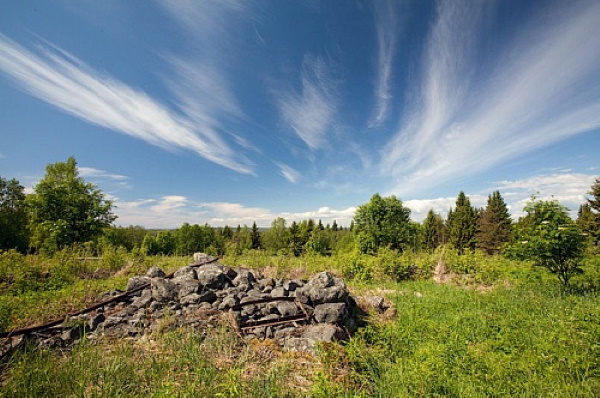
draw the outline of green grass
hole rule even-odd
[[[302,396],[330,397],[334,396],[395,397],[399,396],[592,397],[600,388],[600,300],[598,296],[599,257],[589,257],[584,265],[585,273],[574,278],[574,294],[564,295],[554,276],[529,264],[475,254],[460,257],[450,250],[443,253],[446,266],[459,276],[450,284],[436,284],[428,278],[442,253],[427,254],[405,254],[395,259],[390,252],[378,257],[349,254],[327,257],[279,257],[257,252],[223,259],[229,266],[244,265],[283,277],[308,277],[324,269],[347,277],[347,282],[354,293],[383,289],[399,311],[393,320],[375,317],[347,343],[322,345],[316,358],[285,352],[269,342],[245,344],[223,324],[203,334],[168,328],[141,341],[84,342],[69,352],[49,351],[32,348],[13,354],[4,373],[0,397],[39,396],[116,396],[139,397],[180,396]],[[124,287],[129,276],[142,274],[153,264],[168,272],[188,263],[188,258],[146,257],[142,258],[124,257],[110,264],[94,263],[94,267],[111,270],[99,279],[82,279],[74,277],[61,285],[47,286],[35,280],[30,284],[24,282],[17,292],[7,285],[0,297],[0,323],[3,328],[28,325],[40,318],[53,319],[68,310],[78,309],[107,290]],[[16,275],[40,275],[47,270],[60,273],[58,259],[38,259],[11,256],[4,256],[4,273],[8,269]],[[396,281],[407,265],[417,265],[416,280]],[[66,256],[60,259],[74,269],[84,269],[72,258]]]

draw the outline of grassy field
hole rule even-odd
[[[284,396],[383,396],[473,396],[592,397],[600,388],[600,300],[598,296],[598,257],[588,259],[585,275],[577,276],[575,294],[563,294],[553,276],[528,264],[475,254],[460,256],[446,250],[442,253],[395,256],[387,252],[376,258],[351,254],[329,257],[274,257],[259,253],[226,258],[222,261],[229,265],[247,265],[269,275],[301,277],[326,269],[345,277],[353,294],[383,294],[393,302],[399,312],[393,320],[371,315],[368,325],[345,343],[321,345],[316,357],[283,351],[271,341],[244,343],[223,323],[201,335],[187,330],[170,328],[168,317],[161,332],[136,341],[84,341],[68,353],[30,348],[12,355],[3,371],[1,397],[61,396],[122,396],[126,397],[171,396],[277,397]],[[1,258],[0,276],[4,282],[0,291],[0,324],[4,330],[59,316],[66,310],[80,307],[106,290],[124,287],[129,276],[143,273],[153,264],[169,271],[186,264],[189,259],[160,257],[135,258],[117,252],[109,265],[106,258],[91,264],[72,252],[61,259],[37,259],[5,253]],[[434,266],[442,258],[453,277],[443,283],[433,282]],[[59,270],[70,262],[68,276],[59,278]],[[409,272],[414,280],[398,281]],[[23,279],[22,273],[29,275],[29,281],[16,282]],[[46,283],[56,277],[52,285]]]

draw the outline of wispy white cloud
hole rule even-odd
[[[539,199],[546,200],[554,199],[558,201],[569,208],[573,217],[575,216],[579,206],[586,202],[586,196],[597,176],[589,174],[577,173],[554,173],[556,174],[534,176],[518,180],[511,180],[501,181],[496,183],[496,188],[506,193],[507,201],[510,200],[516,216],[523,215],[522,210],[533,194]]]
[[[284,218],[289,224],[294,221],[299,222],[306,219],[321,220],[325,224],[331,224],[335,219],[338,225],[349,226],[354,214],[355,207],[350,207],[343,209],[336,209],[324,206],[315,210],[300,212],[281,212],[277,213],[265,208],[248,206],[240,203],[228,202],[195,202],[183,195],[168,195],[157,198],[143,199],[126,201],[116,197],[111,197],[115,206],[114,212],[118,215],[117,225],[139,225],[149,228],[179,228],[183,223],[198,224],[208,223],[212,227],[242,225],[250,225],[255,222],[262,227],[268,227],[275,218],[280,217]]]
[[[88,177],[105,178],[118,181],[124,181],[129,179],[129,177],[122,175],[109,173],[103,170],[87,167],[78,167],[79,173],[81,177]]]
[[[171,150],[178,149],[189,150],[215,163],[242,173],[251,173],[251,167],[241,161],[236,153],[213,131],[204,126],[196,127],[193,119],[174,112],[142,91],[133,88],[115,79],[94,70],[68,53],[57,48],[53,51],[43,48],[36,54],[32,53],[4,36],[0,35],[0,68],[18,87],[36,97],[64,111],[84,120],[137,138],[159,147]]]
[[[576,217],[577,208],[586,201],[586,195],[597,176],[589,174],[564,172],[532,176],[524,179],[500,181],[492,184],[489,194],[496,190],[500,191],[514,220],[524,215],[523,209],[533,194],[539,200],[556,200],[569,209],[572,217]],[[402,203],[411,210],[411,218],[416,221],[422,221],[430,209],[445,217],[449,209],[455,207],[456,197],[441,197],[443,198],[406,200]],[[480,194],[467,194],[473,206],[482,208],[487,205],[488,196]]]
[[[276,99],[278,107],[283,119],[287,122],[292,130],[313,150],[319,149],[327,145],[327,133],[332,130],[337,106],[337,98],[335,82],[324,59],[307,55],[304,59],[301,75],[301,91],[287,90]]]
[[[516,32],[514,40],[497,49],[494,61],[476,56],[483,21],[488,16],[485,2],[454,1],[438,3],[438,16],[428,39],[422,70],[422,83],[417,91],[418,98],[404,125],[382,152],[381,170],[394,176],[396,182],[390,191],[403,194],[418,192],[457,177],[480,172],[512,157],[529,152],[572,135],[583,133],[600,127],[600,83],[597,72],[600,68],[600,43],[597,39],[597,22],[600,18],[600,3],[591,1],[556,3],[554,8],[533,18]]]
[[[169,195],[161,198],[159,202],[151,207],[150,210],[157,213],[168,213],[181,208],[186,207],[189,201],[185,196],[175,195]]]
[[[387,119],[390,113],[390,107],[392,99],[392,88],[393,64],[395,52],[395,48],[398,32],[398,22],[394,3],[390,0],[374,3],[374,14],[377,37],[377,77],[374,94],[375,98],[375,105],[372,116],[369,121],[369,127],[377,127]]]
[[[299,172],[290,166],[282,163],[276,163],[279,169],[280,174],[285,178],[292,183],[297,183],[298,181],[301,176]]]

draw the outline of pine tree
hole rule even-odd
[[[510,240],[512,221],[506,204],[499,191],[495,191],[493,194],[488,196],[487,207],[483,210],[479,219],[478,228],[476,235],[476,247],[484,251],[488,254],[492,255],[500,252],[501,247]]]
[[[471,205],[468,197],[461,191],[457,197],[455,209],[448,214],[447,227],[448,242],[452,244],[461,254],[467,249],[474,250],[475,246],[475,235],[477,228],[478,211]]]

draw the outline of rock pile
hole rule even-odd
[[[170,279],[157,267],[151,267],[144,276],[133,277],[128,281],[127,291],[146,286],[121,302],[109,304],[95,313],[82,315],[71,321],[73,325],[63,333],[62,339],[66,341],[78,338],[83,331],[93,338],[97,336],[140,336],[158,329],[168,321],[171,325],[192,327],[201,330],[217,320],[227,318],[239,334],[245,339],[259,339],[270,338],[290,349],[311,351],[317,341],[330,341],[344,337],[356,330],[358,310],[355,300],[351,297],[342,279],[333,276],[327,272],[321,272],[309,280],[261,278],[247,268],[231,268],[217,262],[197,266],[199,262],[177,270]],[[114,290],[106,295],[108,297],[124,293]]]

